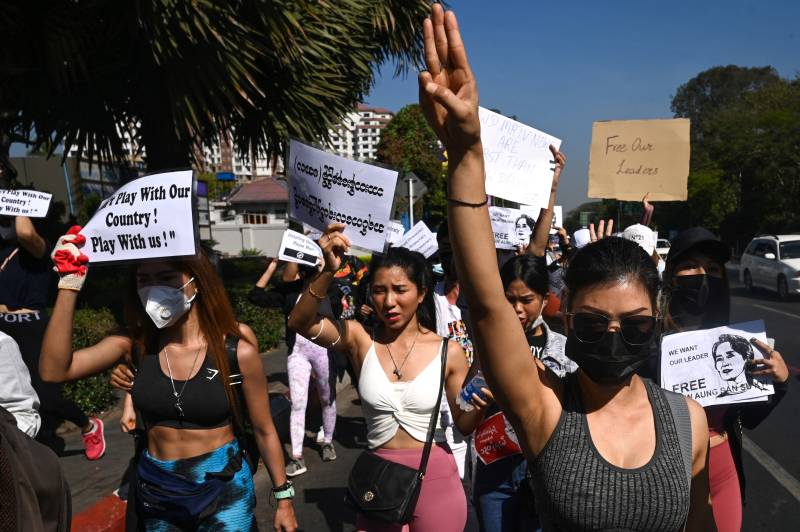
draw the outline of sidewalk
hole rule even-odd
[[[82,440],[78,429],[63,434],[66,446],[60,462],[71,488],[73,500],[73,530],[80,532],[124,531],[124,503],[114,495],[133,454],[133,441],[131,436],[122,432],[118,423],[121,408],[114,408],[102,417],[105,424],[106,454],[101,460],[90,462],[84,458]],[[297,492],[296,507],[303,530],[343,530],[342,522],[353,523],[354,513],[343,505],[344,488],[350,467],[365,443],[365,433],[360,407],[352,402],[356,395],[346,376],[344,382],[337,384],[338,403],[337,448],[338,459],[334,462],[322,464],[310,431],[305,456],[309,472],[296,479]],[[282,345],[261,355],[268,378],[270,394],[288,392],[288,379],[286,371],[286,346]],[[271,530],[274,511],[268,499],[271,483],[263,464],[254,478],[258,503],[256,513],[260,530]],[[288,437],[281,437],[288,451]],[[285,433],[288,427],[279,426],[278,431]],[[309,429],[315,433],[316,427],[309,425]]]

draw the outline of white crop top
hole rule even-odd
[[[423,443],[426,439],[432,411],[436,406],[441,374],[441,352],[411,381],[390,382],[378,360],[373,341],[362,365],[358,389],[367,426],[367,441],[369,449],[374,449],[391,440],[400,426],[415,439]],[[438,423],[433,437],[435,442],[444,442],[446,438]]]

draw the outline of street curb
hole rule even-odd
[[[125,532],[125,516],[127,503],[115,495],[112,494],[105,497],[93,505],[72,518],[71,529],[78,532]]]

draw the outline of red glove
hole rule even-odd
[[[67,233],[59,238],[51,256],[54,263],[54,269],[60,276],[58,287],[61,289],[67,289],[76,291],[80,291],[84,282],[88,268],[89,259],[86,255],[80,252],[79,247],[85,245],[85,237],[79,233],[81,227],[76,225],[70,228]]]

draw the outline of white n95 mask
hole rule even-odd
[[[190,298],[183,292],[184,288],[194,281],[194,276],[188,282],[179,288],[160,285],[143,287],[138,290],[139,297],[146,312],[158,329],[170,326],[180,319],[191,307],[192,303],[196,297],[198,291]]]

